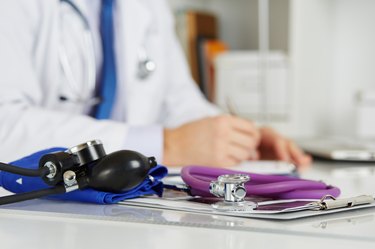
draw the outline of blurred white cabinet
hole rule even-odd
[[[289,61],[289,81],[290,115],[287,121],[271,123],[284,133],[296,136],[304,136],[332,134],[337,135],[358,135],[357,109],[355,97],[359,91],[375,90],[375,14],[375,0],[269,0],[269,49],[284,51]],[[212,11],[218,14],[221,24],[221,37],[235,50],[258,50],[258,0],[169,0],[173,8],[192,7]]]
[[[230,52],[219,55],[216,61],[216,102],[221,108],[230,112],[236,112],[236,114],[259,122],[269,121],[278,122],[284,122],[288,120],[290,104],[288,96],[289,82],[288,76],[289,72],[288,60],[284,52],[271,52],[267,54],[266,62],[267,66],[265,69],[265,79],[262,79],[261,71],[259,65],[262,63],[260,54],[256,51],[247,50],[249,51],[238,51]]]

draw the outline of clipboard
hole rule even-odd
[[[247,218],[253,218],[277,220],[290,220],[342,212],[367,208],[371,208],[375,207],[374,195],[363,195],[347,198],[340,198],[336,199],[330,196],[326,196],[319,200],[306,199],[290,200],[273,200],[255,197],[246,198],[246,201],[251,201],[257,203],[257,208],[253,210],[245,212],[225,211],[214,209],[212,204],[222,200],[220,198],[212,197],[206,198],[189,196],[185,193],[178,191],[166,189],[163,197],[149,196],[126,200],[119,203],[120,205],[135,206],[151,208],[175,210],[180,211],[196,213],[231,216]]]

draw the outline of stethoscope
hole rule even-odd
[[[89,21],[75,3],[71,0],[60,0],[61,3],[65,3],[72,9],[83,24],[83,28],[82,32],[83,42],[82,50],[86,63],[86,71],[84,81],[86,92],[91,97],[95,92],[97,71],[96,66],[95,51],[93,34],[90,28]],[[82,97],[82,90],[77,87],[81,85],[75,77],[74,78],[73,68],[69,60],[66,45],[61,41],[59,49],[59,59],[63,73],[66,78],[68,86],[75,94],[75,102],[87,102],[86,105],[91,106],[100,103],[100,98],[94,97],[88,98]],[[142,44],[138,52],[137,72],[136,75],[139,80],[144,80],[150,77],[155,71],[157,67],[155,61],[150,58],[147,52],[146,46]]]
[[[224,211],[234,211],[239,212],[252,210],[256,208],[256,203],[245,200],[245,196],[253,196],[270,198],[275,199],[320,199],[326,196],[338,197],[340,193],[340,189],[320,181],[301,179],[293,176],[269,175],[256,174],[225,169],[196,166],[190,166],[182,168],[181,177],[186,184],[185,189],[181,189],[193,196],[208,197],[219,197],[225,200],[212,204],[213,208]]]

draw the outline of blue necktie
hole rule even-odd
[[[102,0],[102,4],[100,18],[100,30],[102,42],[103,56],[103,62],[101,76],[101,80],[99,84],[98,94],[99,94],[101,101],[96,107],[94,111],[94,116],[98,119],[106,119],[110,118],[113,105],[115,100],[116,88],[116,70],[114,50],[114,37],[113,14],[114,0]]]

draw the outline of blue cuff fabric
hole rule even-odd
[[[157,166],[150,169],[149,174],[150,177],[146,178],[141,184],[132,190],[121,193],[112,193],[94,190],[89,188],[82,190],[78,190],[63,194],[50,196],[48,198],[94,203],[103,204],[112,204],[123,200],[137,197],[145,195],[155,194],[161,196],[163,192],[163,185],[161,181],[162,178],[167,175],[167,168],[158,164]],[[16,193],[21,193],[48,188],[52,186],[47,185],[40,177],[32,177],[22,176],[7,172],[0,171],[0,185],[7,190]],[[39,161],[42,156],[49,153],[61,151],[65,151],[67,148],[52,148],[37,152],[23,158],[10,163],[10,164],[25,168],[34,169],[38,168]]]

